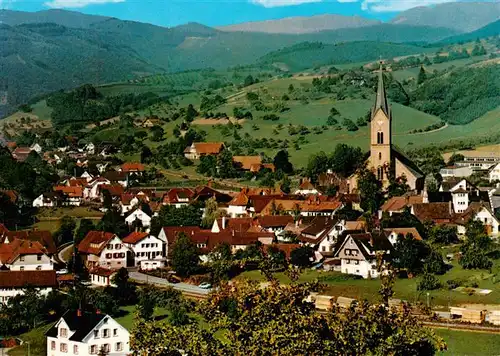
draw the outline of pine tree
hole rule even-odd
[[[427,75],[422,65],[421,67],[418,76],[417,82],[419,85],[423,83],[423,82],[427,80]]]

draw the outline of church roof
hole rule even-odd
[[[394,158],[398,160],[411,171],[415,178],[423,178],[425,175],[414,162],[410,159],[398,148],[394,145],[392,145],[391,148],[391,154]]]
[[[380,107],[389,119],[390,117],[390,113],[385,87],[384,80],[382,63],[380,63],[380,68],[378,76],[378,85],[375,105],[373,109],[373,114],[374,116],[376,112]]]

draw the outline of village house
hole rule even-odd
[[[129,186],[131,180],[128,172],[110,170],[102,174],[102,177],[106,179],[113,185],[119,185],[125,188]]]
[[[249,199],[247,195],[246,195],[244,191],[242,191],[239,193],[229,202],[228,207],[226,211],[229,216],[233,218],[248,216],[247,207],[248,207]]]
[[[83,196],[84,189],[79,186],[55,186],[53,188],[54,192],[62,194],[62,199],[61,204],[64,206],[79,206],[82,204]]]
[[[417,229],[412,227],[413,228],[409,228],[405,227],[407,228],[388,228],[383,230],[383,232],[389,241],[393,246],[397,243],[398,239],[401,235],[405,237],[408,235],[410,235],[416,240],[422,241],[423,240]]]
[[[301,195],[321,195],[321,194],[317,188],[315,188],[313,184],[308,180],[304,180],[300,185],[298,189],[294,192],[294,194]]]
[[[190,204],[195,195],[195,193],[192,189],[188,188],[172,188],[164,195],[162,201],[163,205],[172,205],[178,208]]]
[[[440,169],[440,174],[443,179],[452,178],[463,178],[471,176],[474,172],[473,169],[467,166],[458,166],[454,165],[452,166],[448,166]]]
[[[23,162],[28,158],[29,154],[33,151],[31,148],[27,147],[18,147],[14,149],[11,154],[14,159],[19,162]]]
[[[451,202],[446,202],[442,203],[425,203],[413,204],[411,208],[411,214],[413,215],[422,223],[432,222],[439,225],[444,224],[452,224],[454,221],[456,216],[453,210],[453,206]]]
[[[347,235],[336,251],[334,257],[341,259],[341,264],[340,269],[342,273],[357,275],[365,278],[376,278],[380,275],[377,269],[377,255],[387,256],[391,254],[392,246],[390,242],[384,233],[375,232],[373,233],[367,233],[351,234]]]
[[[488,191],[483,191],[465,179],[449,179],[442,182],[439,191],[441,197],[437,198],[443,201],[450,201],[445,198],[450,197],[453,207],[455,213],[464,213],[468,208],[470,203],[475,202],[485,202],[489,203],[490,200]],[[429,200],[432,200],[432,195],[429,195]]]
[[[186,158],[193,160],[197,160],[206,155],[217,155],[225,148],[223,142],[207,142],[209,143],[201,142],[194,142],[184,150],[184,154]]]
[[[500,163],[500,153],[495,151],[487,152],[489,151],[469,150],[460,151],[454,153],[459,154],[464,156],[464,160],[455,162],[455,165],[461,167],[469,167],[475,171],[478,170],[487,170],[496,164]]]
[[[99,231],[90,231],[78,246],[78,250],[87,268],[92,268],[98,266],[113,269],[118,269],[127,266],[127,253],[129,253],[129,249],[125,246],[118,236],[112,233]]]
[[[15,271],[0,271],[0,303],[6,303],[15,296],[24,294],[27,284],[37,289],[40,294],[41,295],[45,296],[58,286],[57,282],[56,273],[54,270],[34,270],[26,271],[19,270]]]
[[[455,222],[457,225],[457,230],[458,234],[462,235],[466,235],[466,225],[470,220],[474,220],[479,221],[485,226],[485,232],[490,236],[497,237],[500,233],[500,223],[498,219],[490,208],[489,205],[481,202],[474,202],[469,205],[467,210],[462,214],[456,217]]]
[[[108,355],[119,356],[125,356],[130,354],[130,345],[129,343],[130,335],[128,331],[111,317],[105,314],[84,312],[80,310],[74,311],[68,311],[46,332],[47,344],[47,351],[46,355],[50,356],[71,355],[77,355],[81,356],[92,355],[98,355],[101,351]]]
[[[164,266],[163,245],[163,240],[144,232],[133,232],[123,239],[123,243],[127,246],[132,253],[134,260],[134,267],[137,266],[142,270],[150,270],[160,268]]]
[[[57,206],[60,201],[62,200],[62,196],[56,192],[48,192],[42,194],[33,200],[32,206],[35,208],[48,207],[53,207]]]
[[[53,270],[53,262],[48,250],[38,241],[34,241],[14,238],[9,240],[8,236],[0,245],[0,269],[8,269],[12,271],[30,271]]]
[[[103,267],[97,266],[89,269],[89,279],[92,284],[93,285],[101,287],[105,287],[109,286],[116,287],[112,281],[117,272],[117,270],[105,268]]]
[[[260,216],[256,218],[256,222],[259,227],[265,231],[269,232],[273,232],[275,235],[279,235],[284,230],[287,225],[294,222],[293,216],[289,215],[280,215],[278,216]]]
[[[260,213],[262,215],[275,215],[278,213],[282,214],[299,215],[308,217],[323,216],[333,216],[337,210],[341,209],[343,205],[339,200],[321,200],[320,197],[313,197],[313,199],[301,200],[293,200],[275,199],[271,201],[264,207]]]
[[[151,224],[152,216],[151,216],[146,213],[140,208],[136,208],[128,214],[129,215],[125,217],[125,222],[130,226],[136,223],[140,222],[140,225],[145,228],[150,226]]]
[[[413,204],[419,204],[424,203],[424,197],[421,195],[405,195],[403,196],[398,196],[389,198],[380,208],[378,212],[379,219],[383,219],[382,218],[384,214],[388,214],[390,217],[394,214],[399,214],[403,213],[406,209],[410,209]]]
[[[145,165],[140,163],[134,162],[126,162],[120,167],[119,171],[122,172],[129,174],[134,174],[140,176],[145,172]]]
[[[111,183],[108,179],[101,177],[96,177],[96,178],[89,182],[88,183],[83,192],[84,199],[94,200],[95,199],[99,198],[100,195],[99,186],[104,185],[110,185]]]

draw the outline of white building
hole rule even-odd
[[[83,192],[83,197],[86,199],[92,199],[90,200],[96,199],[100,197],[100,193],[99,186],[102,185],[108,185],[112,183],[109,180],[102,177],[98,177],[88,183]]]
[[[116,287],[116,285],[112,283],[113,277],[116,275],[117,271],[115,270],[105,268],[101,267],[94,267],[89,271],[89,275],[90,281],[93,285],[98,286],[104,287],[109,286]]]
[[[22,271],[19,270],[15,271],[0,271],[0,303],[7,303],[10,298],[23,294],[27,284],[30,285],[37,289],[41,295],[46,295],[58,286],[57,281],[56,273],[54,270],[34,271]]]
[[[45,207],[54,207],[56,204],[55,197],[54,193],[44,193],[39,196],[35,199],[33,201],[32,206],[36,208]]]
[[[444,178],[456,178],[467,177],[471,176],[474,172],[474,171],[471,167],[467,166],[453,166],[449,167],[445,167],[440,170],[440,175]]]
[[[141,223],[143,227],[148,227],[151,225],[151,221],[152,217],[147,214],[139,208],[138,208],[131,212],[125,219],[126,223],[130,226],[131,225],[138,219]]]
[[[47,340],[47,356],[75,355],[84,356],[89,355],[97,355],[101,350],[111,356],[124,356],[130,354],[129,332],[109,315],[83,312],[79,311],[73,312],[69,311],[65,313],[53,327],[48,330],[46,334]]]
[[[116,234],[99,231],[90,231],[84,239],[79,243],[78,248],[79,252],[88,268],[99,267],[97,266],[113,269],[118,269],[123,267],[127,267],[127,254],[129,250]]]
[[[384,234],[361,233],[359,234],[351,234],[346,237],[334,255],[341,260],[341,264],[340,268],[342,273],[357,275],[366,278],[376,278],[380,275],[377,269],[377,254],[381,254],[385,255],[390,254],[392,248],[391,244]]]
[[[53,270],[53,260],[49,257],[47,249],[40,243],[41,242],[28,240],[14,239],[10,242],[9,239],[5,239],[3,243],[0,243],[0,265],[12,271],[38,271]]]
[[[163,266],[164,257],[163,254],[163,240],[144,232],[133,232],[123,239],[123,243],[132,251],[135,260],[134,266],[138,266],[142,269],[155,269]]]
[[[310,181],[306,180],[302,182],[299,187],[294,193],[294,194],[305,195],[321,195],[321,194],[314,186]]]

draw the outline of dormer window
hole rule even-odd
[[[62,337],[66,338],[67,336],[67,329],[65,328],[61,328],[60,327],[59,332],[60,337]]]

